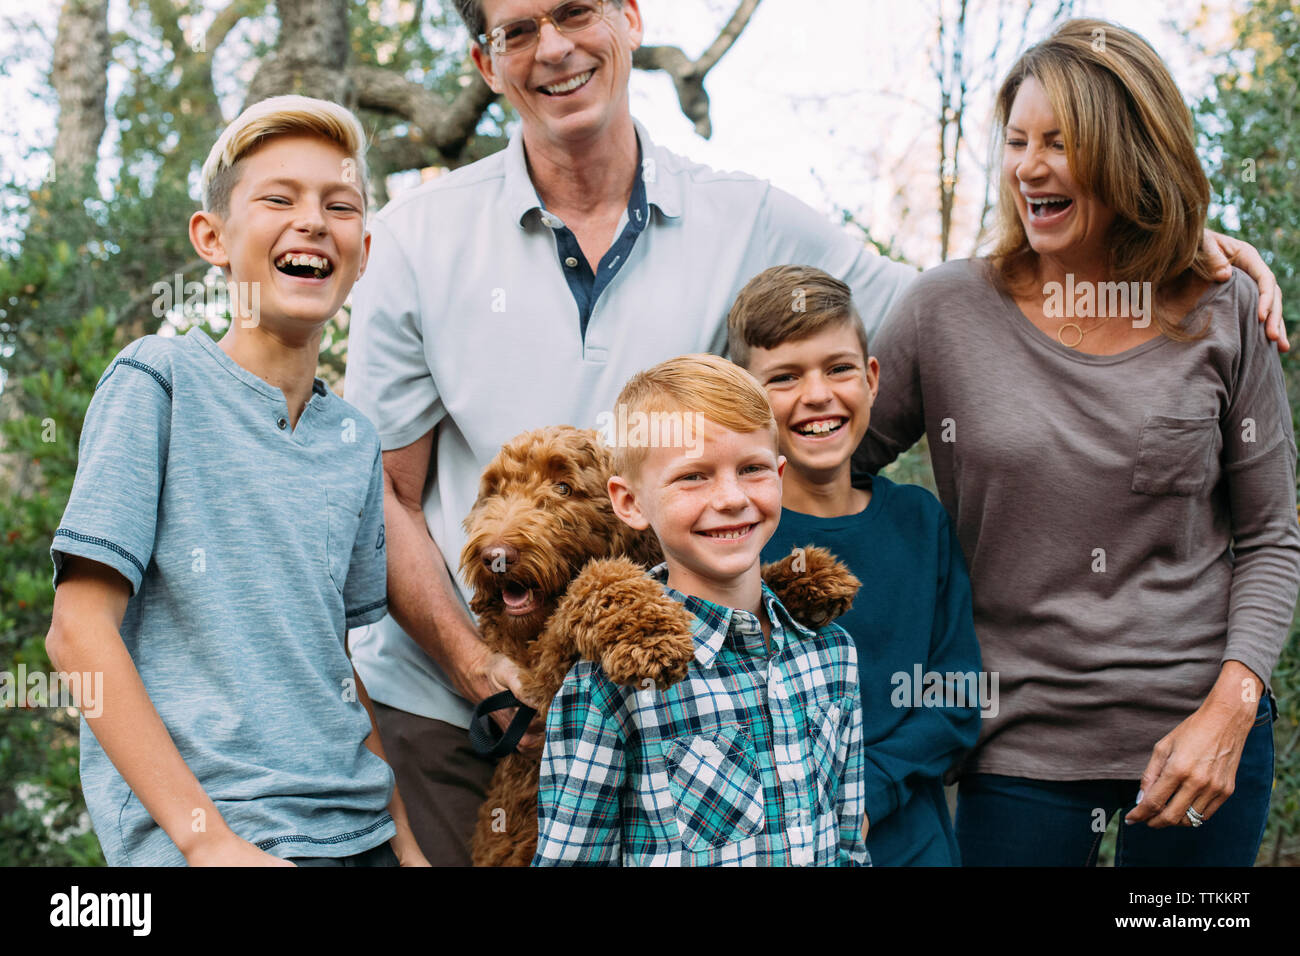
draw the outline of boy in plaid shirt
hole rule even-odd
[[[780,516],[783,458],[778,454],[776,425],[766,394],[746,372],[714,355],[691,355],[671,360],[632,377],[620,395],[615,420],[630,426],[614,443],[615,474],[608,483],[614,509],[631,528],[653,528],[667,560],[649,573],[695,617],[695,657],[683,681],[663,692],[614,685],[594,662],[580,661],[571,670],[549,709],[539,788],[539,839],[534,865],[581,864],[678,865],[866,865],[861,709],[855,647],[847,633],[832,623],[812,632],[795,621],[761,579],[759,557]]]

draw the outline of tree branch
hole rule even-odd
[[[418,169],[443,163],[443,158],[436,146],[416,136],[409,135],[385,137],[372,143],[367,151],[367,159],[372,169],[382,173]]]
[[[634,67],[645,70],[663,70],[672,78],[684,114],[694,122],[696,132],[703,138],[710,138],[712,131],[708,95],[703,85],[706,75],[734,44],[747,25],[761,0],[741,0],[740,4],[718,36],[698,59],[692,61],[680,48],[673,46],[643,46],[635,51],[633,61]]]
[[[359,107],[405,119],[418,128],[423,140],[445,158],[454,161],[460,154],[477,127],[483,113],[497,97],[478,74],[466,74],[468,81],[449,103],[438,94],[385,68],[363,65],[350,67],[348,72]]]
[[[701,57],[696,60],[696,68],[701,77],[716,65],[716,64],[736,41],[747,25],[761,0],[743,0],[719,35]]]
[[[229,34],[245,17],[254,15],[265,7],[266,0],[233,0],[219,13],[204,35],[204,52],[209,59],[221,45]]]

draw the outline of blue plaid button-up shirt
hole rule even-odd
[[[534,865],[581,864],[670,865],[864,865],[869,862],[862,834],[865,810],[861,715],[855,646],[846,632],[833,623],[812,631],[795,621],[764,583],[761,596],[771,624],[770,653],[756,615],[681,594],[664,584],[666,592],[695,616],[695,657],[684,680],[663,692],[614,685],[594,663],[581,661],[571,669],[549,709],[539,785],[539,839]],[[663,563],[648,573],[665,583],[668,568]]]

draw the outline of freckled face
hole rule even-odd
[[[781,513],[781,477],[786,460],[778,455],[770,432],[765,428],[743,433],[731,431],[705,419],[693,454],[685,448],[650,448],[639,475],[630,484],[634,494],[633,517],[628,523],[637,528],[653,527],[669,564],[671,586],[689,593],[706,593],[731,586],[758,563],[761,550],[775,530]]]

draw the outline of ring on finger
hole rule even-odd
[[[1205,822],[1205,818],[1194,807],[1189,806],[1186,811],[1186,817],[1193,828],[1199,827]]]

